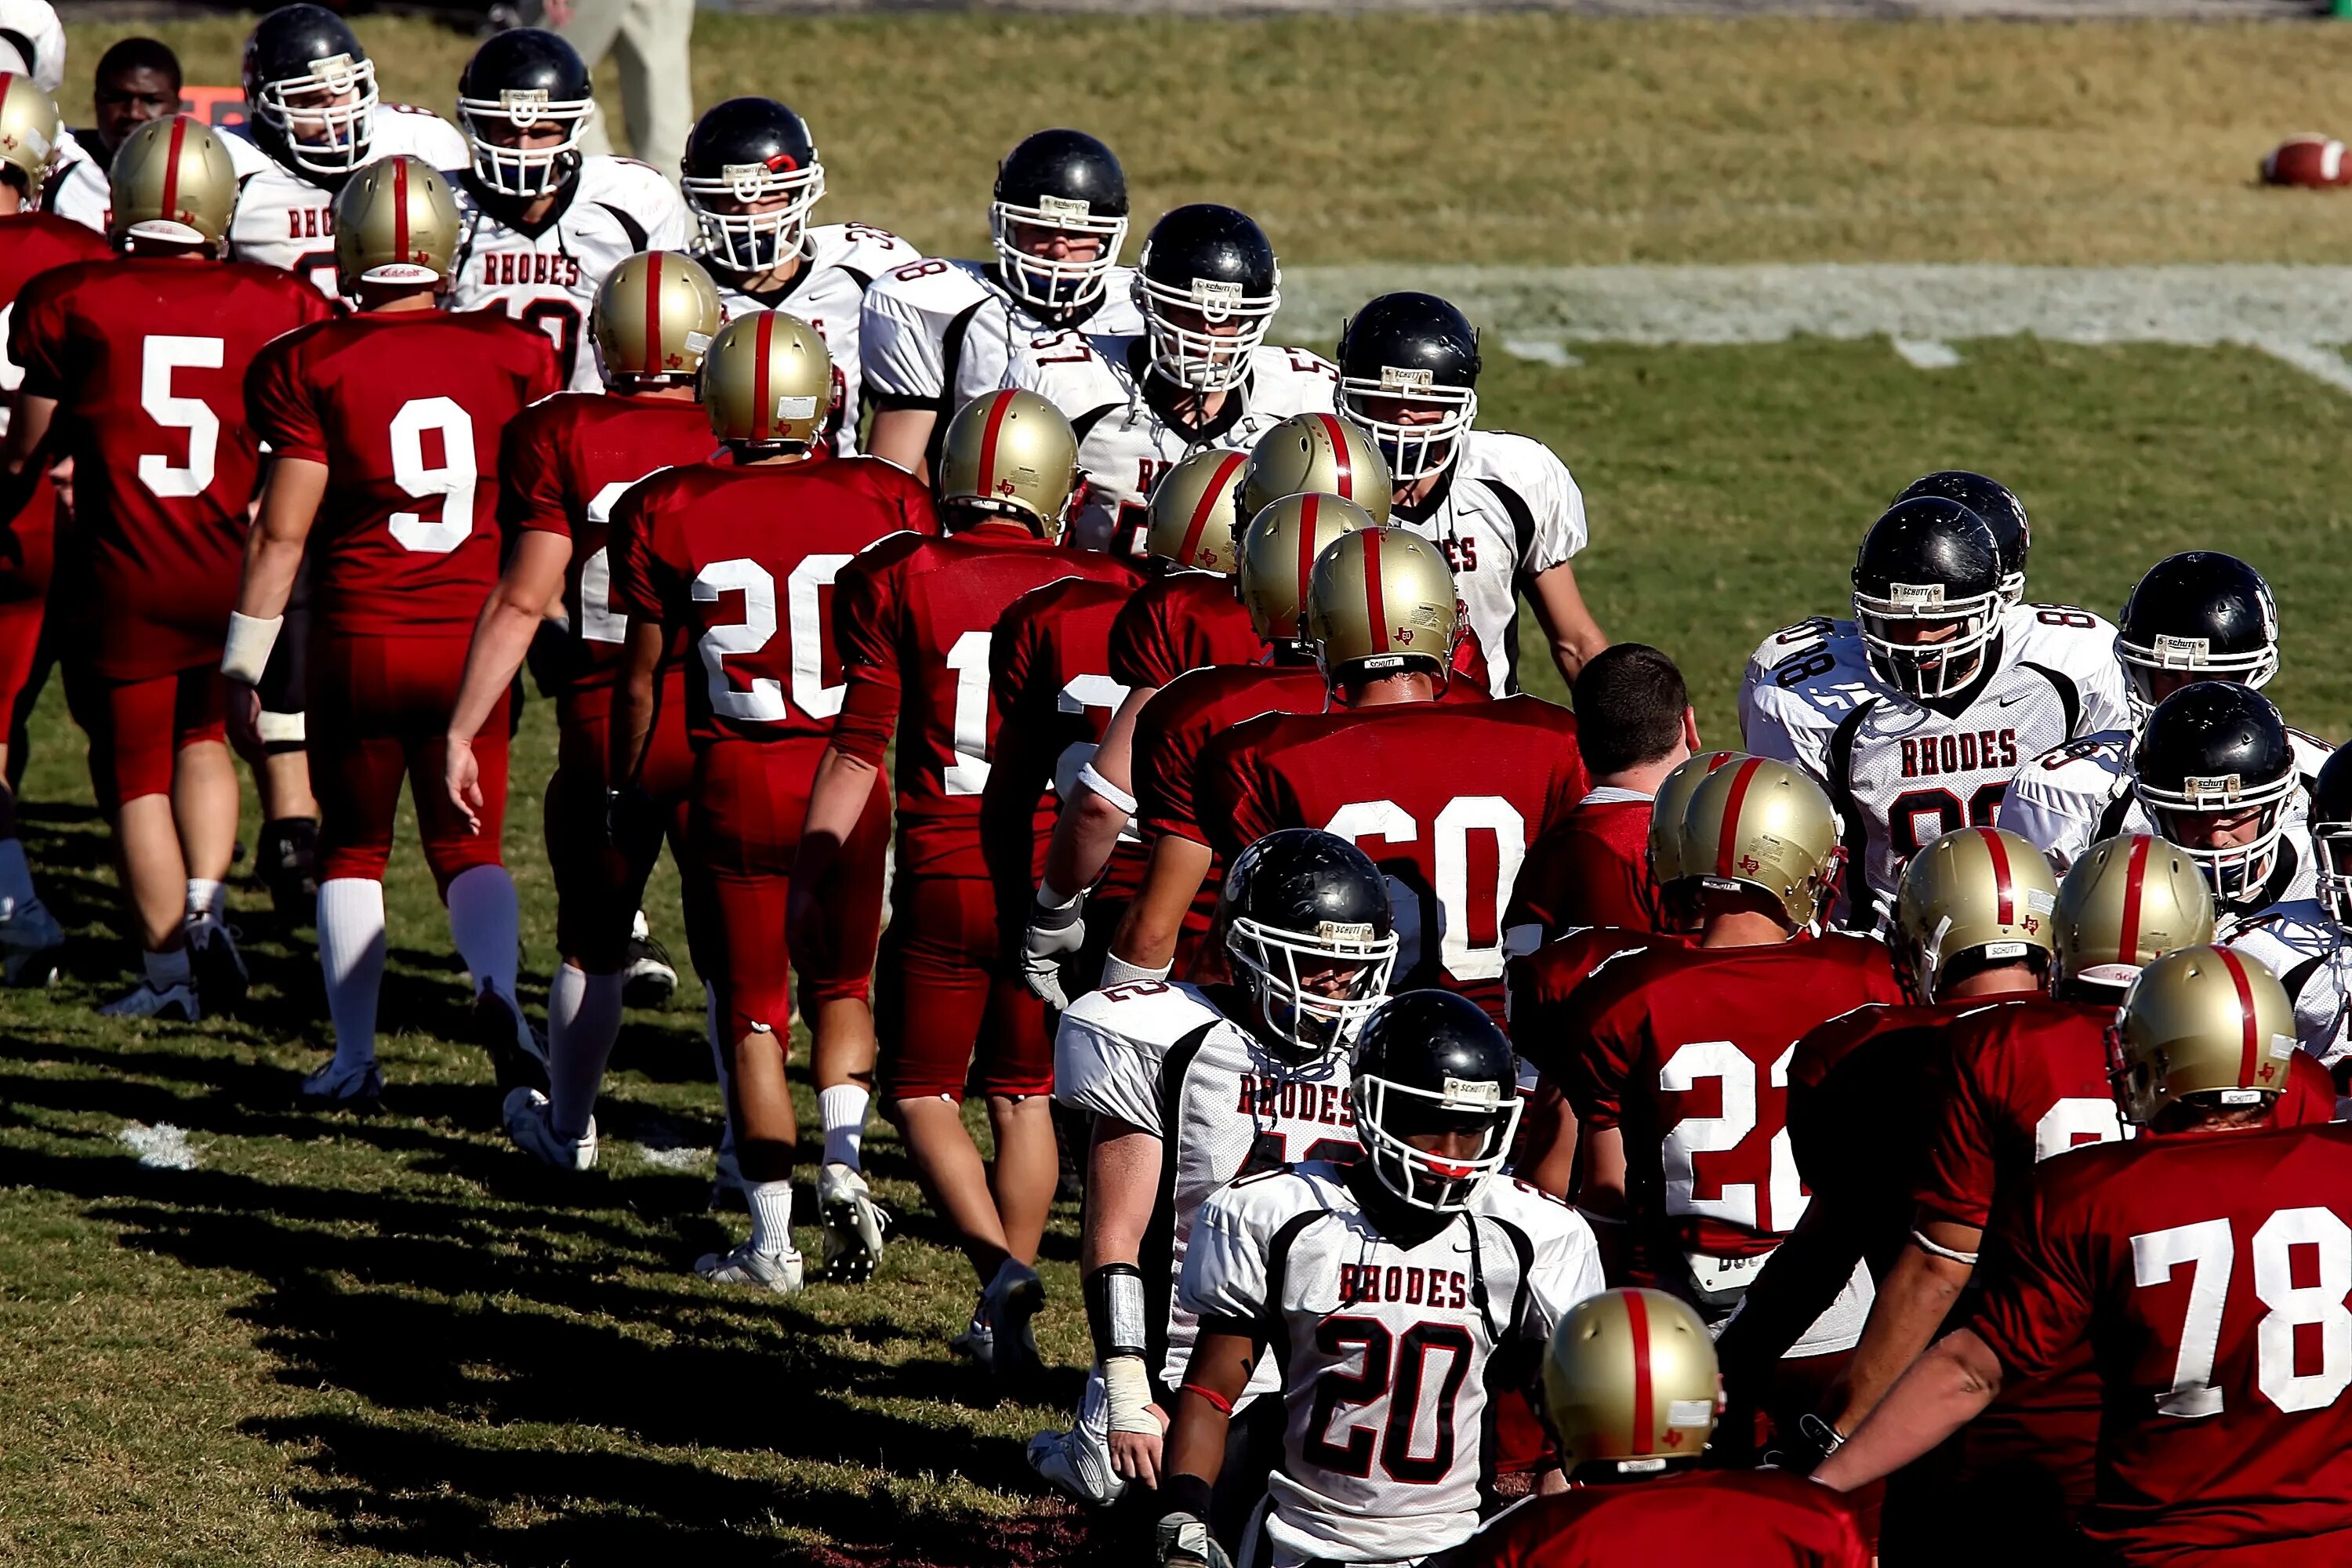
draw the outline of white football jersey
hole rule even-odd
[[[702,258],[717,283],[727,320],[763,310],[778,308],[804,321],[824,340],[832,361],[836,405],[825,430],[836,456],[850,456],[857,450],[863,376],[861,363],[861,320],[866,293],[877,278],[908,259],[920,259],[920,252],[909,242],[882,229],[856,224],[817,226],[807,230],[801,268],[782,289],[760,294],[744,291],[740,276],[721,271]]]
[[[247,127],[232,127],[222,134],[239,180],[239,196],[230,232],[230,258],[292,270],[308,278],[330,299],[341,298],[334,257],[331,205],[340,186],[320,184],[310,175],[281,163],[253,138]],[[430,110],[386,102],[376,107],[370,146],[372,159],[407,154],[445,171],[467,163],[469,145],[454,127]]]
[[[1165,1310],[1166,1342],[1161,1374],[1167,1388],[1180,1384],[1197,1334],[1197,1319],[1175,1302],[1174,1288],[1202,1203],[1238,1176],[1308,1160],[1345,1163],[1359,1156],[1344,1057],[1301,1068],[1271,1052],[1224,1015],[1208,994],[1190,984],[1143,980],[1090,993],[1062,1014],[1055,1042],[1055,1098],[1066,1105],[1111,1117],[1175,1145],[1162,1162],[1166,1172],[1140,1259],[1150,1301]],[[1246,1395],[1276,1392],[1281,1384],[1278,1370],[1269,1359],[1258,1367]]]
[[[100,166],[91,153],[70,130],[60,132],[55,162],[42,194],[41,209],[104,234],[110,210],[110,189],[107,172]]]
[[[1265,1525],[1279,1564],[1318,1559],[1409,1564],[1463,1542],[1478,1525],[1490,1357],[1504,1345],[1542,1346],[1565,1311],[1605,1287],[1590,1226],[1570,1206],[1507,1177],[1487,1181],[1465,1213],[1445,1217],[1416,1246],[1382,1236],[1339,1167],[1316,1162],[1241,1179],[1209,1199],[1201,1211],[1182,1272],[1180,1300],[1213,1330],[1274,1334],[1286,1416],[1284,1465],[1269,1478],[1273,1506]]]
[[[1030,352],[1010,362],[1008,384],[1038,393],[1061,409],[1080,435],[1079,463],[1086,487],[1069,540],[1076,546],[1129,556],[1139,553],[1150,491],[1165,470],[1192,451],[1203,448],[1247,448],[1271,426],[1297,413],[1332,413],[1338,374],[1332,363],[1306,350],[1263,345],[1252,352],[1249,374],[1241,385],[1226,393],[1216,416],[1198,429],[1178,426],[1160,411],[1176,389],[1148,373],[1148,344],[1142,335],[1095,336],[1073,330],[1031,343]]]
[[[1785,628],[1766,640],[1749,663],[1739,700],[1745,751],[1791,763],[1823,784],[1844,823],[1850,863],[1841,906],[1846,922],[1864,930],[1885,922],[1905,860],[1947,830],[1996,824],[2008,783],[2024,761],[2127,716],[2120,669],[2112,657],[2113,628],[2093,614],[2068,606],[2028,605],[2008,611],[1994,668],[1958,711],[1927,707],[1877,679],[1852,622],[1818,619]],[[1875,908],[1852,912],[1863,889]]]
[[[1140,316],[1130,300],[1133,269],[1115,267],[1096,306],[1083,317],[1056,324],[1042,320],[996,282],[995,263],[966,259],[914,259],[877,279],[865,301],[860,343],[865,380],[871,396],[903,405],[931,405],[940,415],[936,437],[965,403],[1013,384],[1010,364],[1021,357],[1051,351],[1067,330],[1100,335],[1132,335],[1144,331]]]
[[[2294,1005],[2299,1045],[2333,1070],[2352,1050],[2347,1033],[2347,1012],[2352,1012],[2352,950],[2316,898],[2304,898],[2273,905],[2243,921],[2228,940],[2227,945],[2259,960],[2280,979]]]
[[[1590,535],[1581,492],[1564,464],[1549,447],[1531,438],[1506,432],[1472,429],[1460,437],[1459,453],[1423,501],[1393,510],[1391,522],[1419,533],[1444,550],[1468,622],[1487,660],[1492,694],[1498,697],[1519,690],[1518,637],[1521,585],[1526,580],[1569,561],[1584,547]]]
[[[632,159],[590,153],[557,198],[553,212],[532,231],[517,227],[503,216],[516,210],[517,200],[482,193],[465,166],[451,174],[462,225],[450,303],[458,310],[501,308],[515,319],[545,331],[555,341],[570,390],[596,392],[604,386],[587,330],[595,295],[607,274],[625,258],[649,249],[683,250],[694,234],[693,226],[679,194],[656,168]]]
[[[2131,752],[2137,737],[2131,730],[2108,730],[2084,737],[2026,763],[2011,782],[2000,810],[2000,824],[2042,849],[2061,877],[2091,845],[2120,833],[2154,833],[2154,829],[2131,792]],[[2290,728],[2300,785],[2287,803],[2286,816],[2290,822],[2304,822],[2308,813],[2308,792],[2333,747],[2315,737]]]

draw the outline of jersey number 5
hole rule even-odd
[[[203,399],[173,395],[173,374],[180,368],[219,369],[225,364],[225,340],[218,337],[150,335],[142,342],[141,407],[158,426],[186,432],[187,454],[185,465],[174,465],[166,453],[142,453],[137,463],[138,479],[158,499],[190,499],[206,492],[215,475],[219,418]]]

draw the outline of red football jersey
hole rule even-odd
[[[989,875],[980,835],[980,814],[999,719],[991,691],[992,645],[998,620],[1014,601],[1037,587],[1069,576],[1118,584],[1131,580],[1131,568],[1101,553],[1060,549],[1012,524],[987,523],[949,537],[924,539],[873,554],[842,573],[835,598],[835,639],[849,683],[839,742],[854,753],[878,762],[897,721],[898,874],[982,879]]]
[[[69,262],[105,258],[113,254],[103,238],[83,225],[46,213],[26,212],[0,217],[0,342],[6,338],[16,301],[25,286],[42,273]],[[37,599],[46,595],[54,559],[56,495],[44,469],[24,509],[14,520],[5,520],[5,536],[0,536],[0,600]],[[21,364],[10,359],[10,375],[21,371]]]
[[[272,343],[254,363],[245,388],[254,430],[280,456],[326,464],[330,481],[309,545],[317,621],[321,629],[343,635],[468,637],[499,572],[500,549],[495,511],[500,434],[526,406],[557,389],[561,380],[551,340],[496,312],[402,311],[363,313],[319,323]]]
[[[717,448],[706,409],[697,403],[644,395],[561,392],[529,407],[507,427],[500,456],[499,520],[503,529],[547,531],[572,542],[562,594],[570,628],[564,641],[565,658],[544,677],[558,688],[576,692],[584,686],[609,688],[626,640],[627,618],[613,607],[608,536],[614,508],[632,484],[661,469],[706,458]]]
[[[848,572],[863,552],[897,533],[912,539],[937,531],[929,492],[903,470],[878,458],[853,458],[746,468],[717,460],[667,468],[629,488],[614,508],[611,523],[611,603],[619,613],[684,629],[699,670],[688,670],[688,735],[698,748],[725,738],[776,742],[828,739],[845,696],[840,664],[828,658],[826,597],[830,591],[836,633]]]
[[[1008,895],[1026,897],[1041,877],[1065,789],[1092,753],[1129,689],[1108,674],[1111,625],[1141,579],[1132,574],[1122,582],[1070,577],[1026,592],[1000,616],[991,639],[991,698],[1000,720],[982,807],[983,839],[991,869]],[[1095,890],[1097,896],[1129,897],[1135,889],[1141,865],[1140,847],[1124,834]]]
[[[1903,1001],[1885,945],[1871,939],[1835,933],[1767,946],[1717,949],[1663,947],[1613,963],[1570,1001],[1559,1037],[1520,1039],[1519,1047],[1559,1081],[1584,1128],[1622,1128],[1630,1206],[1648,1238],[1723,1258],[1767,1254],[1794,1227],[1808,1201],[1787,1128],[1788,1082],[1799,1039],[1820,1024],[1866,1003]]]
[[[1611,926],[1640,931],[1657,930],[1662,922],[1658,890],[1650,874],[1647,852],[1653,799],[1611,789],[1590,795],[1531,847],[1514,891],[1507,924],[1538,926],[1547,935],[1586,926]]]
[[[74,457],[77,541],[92,602],[104,609],[88,618],[89,649],[98,670],[111,679],[141,680],[217,661],[238,586],[259,458],[242,395],[245,373],[270,340],[331,314],[319,291],[283,270],[254,264],[128,257],[76,263],[43,273],[16,298],[10,328],[10,356],[25,369],[24,391],[58,401],[58,455]]]
[[[1475,999],[1499,1023],[1505,1018],[1503,913],[1528,846],[1588,791],[1571,715],[1559,707],[1524,694],[1492,701],[1414,703],[1297,715],[1266,714],[1238,726],[1211,744],[1197,768],[1196,811],[1212,845],[1227,861],[1258,838],[1283,826],[1318,827],[1358,842],[1389,875],[1400,940],[1395,990],[1436,984]]]
[[[1628,1484],[1573,1487],[1568,1492],[1527,1500],[1494,1518],[1462,1552],[1460,1568],[1869,1568],[1873,1552],[1849,1506],[1837,1492],[1790,1473],[1688,1469]]]
[[[1221,665],[1255,662],[1265,651],[1237,596],[1234,578],[1196,571],[1172,571],[1147,579],[1135,592],[1114,623],[1109,644],[1110,674],[1129,689],[1163,687],[1185,670]]]
[[[1688,939],[1677,935],[1594,925],[1575,930],[1509,962],[1506,969],[1509,1015],[1514,1037],[1529,1044],[1559,1040],[1566,1025],[1564,1010],[1577,988],[1612,964],[1659,946],[1689,946]],[[1535,1059],[1537,1052],[1523,1045],[1521,1053]]]
[[[2352,1560],[2352,1126],[2191,1132],[2101,1145],[2041,1165],[1995,1232],[2000,1263],[1970,1324],[2012,1376],[2033,1377],[2057,1366],[2086,1336],[2101,1378],[2103,1404],[2095,1500],[2082,1520],[2086,1535],[2125,1563],[2183,1563],[2226,1552],[2230,1564],[2305,1564]]]

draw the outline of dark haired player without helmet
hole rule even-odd
[[[110,168],[115,151],[138,124],[177,112],[181,101],[182,72],[178,58],[167,46],[151,37],[118,39],[100,58],[91,86],[95,125],[71,135],[71,150],[60,147],[56,168],[43,195],[42,209],[102,233],[108,225]]]

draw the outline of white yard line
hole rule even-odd
[[[171,1123],[146,1124],[132,1122],[117,1131],[118,1141],[136,1155],[141,1165],[158,1170],[192,1171],[197,1167],[197,1157],[188,1143],[186,1131]]]

